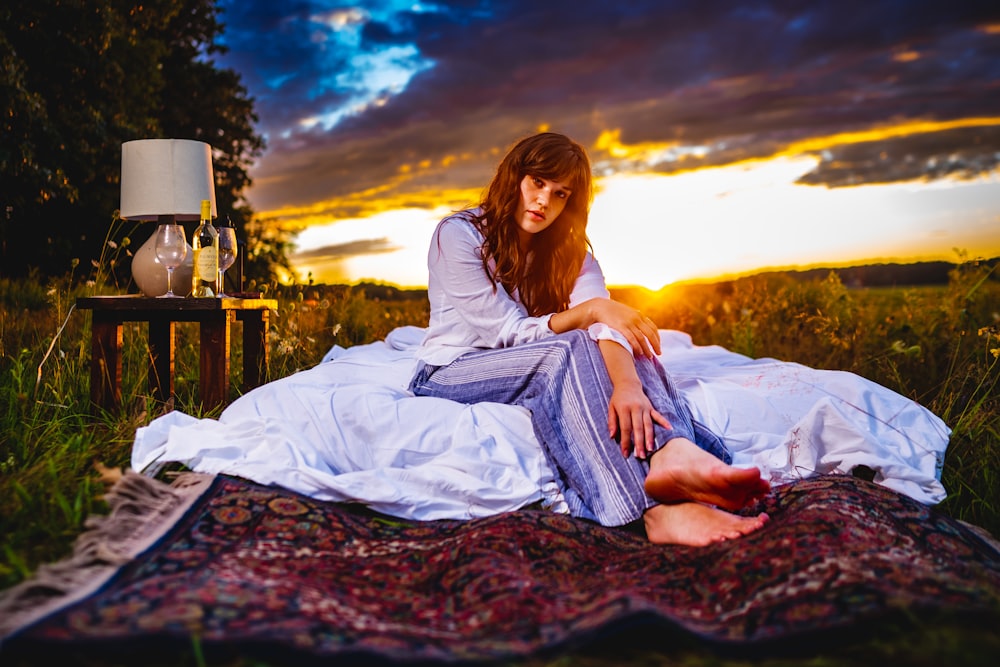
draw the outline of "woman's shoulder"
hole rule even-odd
[[[438,223],[436,231],[437,236],[443,236],[466,235],[476,239],[481,240],[482,236],[478,229],[476,223],[480,214],[480,209],[474,208],[452,213],[445,217]]]
[[[442,225],[448,223],[462,223],[473,226],[477,220],[482,216],[482,208],[476,207],[453,212],[443,218],[439,224]]]

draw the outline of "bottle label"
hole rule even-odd
[[[216,246],[209,246],[198,249],[195,254],[194,261],[196,274],[203,280],[209,281],[213,281],[217,278],[218,264],[218,256]]]

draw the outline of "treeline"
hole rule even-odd
[[[844,286],[849,288],[948,285],[951,272],[958,268],[959,264],[941,261],[937,262],[919,262],[910,264],[890,263],[841,268],[820,268],[805,270],[768,271],[732,280],[708,281],[700,285],[723,293],[729,291],[735,283],[752,278],[782,277],[804,282],[822,281],[834,274]],[[369,298],[387,301],[417,300],[426,298],[426,289],[407,289],[385,284],[364,282],[350,287],[343,285],[327,285],[321,286],[325,293],[330,290],[359,291]],[[630,303],[637,302],[654,294],[652,290],[639,287],[613,287],[609,289],[615,297]],[[989,266],[1000,265],[1000,257],[981,262]],[[992,280],[1000,281],[1000,271],[993,271]]]
[[[869,287],[891,287],[945,285],[949,282],[949,273],[956,268],[957,264],[942,261],[903,264],[895,263],[876,264],[841,268],[821,268],[798,271],[787,271],[779,272],[800,280],[822,280],[832,273],[836,274],[845,286],[854,288]],[[1000,258],[994,258],[984,263],[993,264],[1000,262]]]

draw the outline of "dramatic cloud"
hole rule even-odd
[[[974,1],[943,3],[933,0],[848,0],[804,3],[787,0],[747,3],[704,0],[497,2],[457,0],[428,3],[389,0],[355,3],[314,0],[284,3],[227,0],[221,4],[230,54],[220,62],[240,72],[256,102],[269,149],[255,170],[250,203],[279,223],[293,229],[325,220],[368,215],[402,205],[428,208],[469,203],[489,178],[502,152],[516,139],[543,127],[568,133],[589,148],[598,173],[676,173],[780,156],[814,156],[818,165],[799,182],[824,187],[943,178],[971,178],[996,171],[1000,149],[1000,3]]]
[[[321,247],[298,253],[299,258],[314,261],[333,261],[360,254],[367,254],[392,252],[398,249],[389,239],[385,238],[369,239]]]

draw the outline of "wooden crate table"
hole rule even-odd
[[[126,295],[83,297],[76,300],[77,309],[92,310],[92,349],[90,391],[92,404],[108,411],[119,409],[121,401],[123,322],[148,322],[149,384],[153,397],[164,402],[174,393],[174,327],[176,322],[198,322],[200,333],[200,398],[204,409],[209,410],[227,404],[229,386],[231,325],[236,319],[243,323],[243,390],[248,391],[264,382],[267,366],[267,335],[269,312],[277,309],[277,300],[256,298],[164,298]]]

